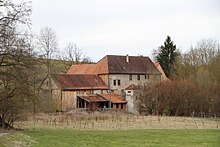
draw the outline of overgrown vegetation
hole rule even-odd
[[[198,42],[197,46],[191,48],[191,50],[183,54],[177,58],[172,67],[172,77],[170,80],[162,82],[157,84],[145,86],[141,91],[139,96],[140,108],[141,111],[147,111],[148,114],[157,114],[161,115],[166,114],[166,115],[189,116],[195,114],[195,113],[218,114],[220,113],[220,75],[220,45],[217,41],[210,39],[205,39]]]
[[[57,44],[55,36],[56,36],[55,32],[48,28],[43,29],[39,35],[41,37],[35,37],[36,35],[31,34],[31,22],[30,18],[31,12],[31,2],[25,2],[15,3],[10,0],[1,0],[0,3],[0,127],[5,128],[11,128],[13,125],[13,123],[19,116],[26,115],[26,112],[50,111],[53,110],[52,108],[51,100],[47,94],[40,92],[41,85],[45,78],[49,77],[51,73],[55,73],[66,72],[68,66],[70,61],[54,60],[62,58],[54,57],[55,49],[57,49],[56,43]],[[81,63],[81,59],[78,59],[77,63]],[[49,104],[46,107],[45,104]],[[68,55],[66,52],[66,56]]]
[[[29,4],[25,2],[20,4],[15,4],[8,0],[4,0],[0,2],[0,48],[0,121],[0,127],[6,128],[11,127],[11,125],[16,118],[16,114],[20,113],[20,108],[24,106],[29,99],[32,95],[34,90],[31,85],[37,80],[32,76],[35,66],[35,60],[33,60],[33,56],[32,49],[28,43],[29,38],[29,34],[21,29],[30,24],[29,18],[31,11]]]
[[[41,128],[67,128],[75,130],[106,130],[104,131],[113,130],[119,130],[142,129],[218,129],[220,126],[220,118],[212,115],[207,115],[187,117],[181,117],[159,116],[152,116],[136,115],[120,113],[112,112],[101,112],[93,114],[90,114],[83,112],[79,113],[64,113],[56,114],[58,113],[42,114],[37,114],[33,117],[29,116],[27,120],[19,121],[16,122],[15,125],[18,128],[24,129]]]

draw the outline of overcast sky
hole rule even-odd
[[[152,57],[153,48],[155,49],[162,45],[167,35],[171,36],[171,38],[180,50],[183,51],[189,50],[191,45],[195,45],[200,39],[209,38],[220,40],[220,0],[33,0],[32,27],[35,33],[39,31],[42,27],[52,27],[56,32],[58,40],[59,48],[63,50],[68,42],[74,42],[90,57],[95,61],[97,61],[108,54],[125,55],[142,55]]]

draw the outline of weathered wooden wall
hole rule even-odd
[[[53,89],[52,92],[52,96],[53,100],[55,103],[56,109],[60,111],[64,111],[72,109],[76,109],[77,107],[77,95],[82,95],[99,94],[103,94],[107,93],[107,90],[65,90],[61,91],[60,89]]]
[[[75,109],[77,106],[77,91],[62,91],[62,99],[61,97],[62,103],[62,110],[66,110]]]

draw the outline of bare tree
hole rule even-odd
[[[175,69],[174,77],[190,78],[194,79],[198,76],[197,75],[198,70],[205,70],[205,68],[208,72],[212,72],[216,75],[215,76],[217,75],[218,68],[216,68],[218,63],[219,53],[219,44],[216,40],[210,39],[204,39],[200,41],[199,41],[195,47],[191,47],[191,50],[183,54],[176,60],[174,69]],[[211,77],[212,77],[212,75],[208,76]]]
[[[195,47],[191,47],[191,50],[187,53],[184,55],[186,60],[190,64],[194,66],[206,65],[209,64],[210,60],[216,56],[217,52],[218,42],[216,40],[210,39],[204,39],[200,41],[199,41]]]
[[[220,101],[219,96],[219,84],[214,82],[209,81],[206,85],[187,79],[178,79],[171,81],[167,81],[153,85],[149,85],[142,88],[140,94],[138,98],[141,110],[145,110],[148,114],[155,115],[161,115],[163,114],[173,116],[189,116],[195,113],[205,112],[206,113],[220,113],[218,105]]]
[[[72,65],[76,65],[82,63],[91,63],[91,59],[87,56],[86,55],[81,49],[79,49],[75,43],[69,42],[66,47],[66,49],[65,47],[66,53],[63,54],[65,54],[64,59],[65,60],[69,61],[68,68]]]
[[[57,51],[57,39],[55,31],[51,28],[46,27],[41,29],[38,38],[38,45],[40,49],[43,54],[43,58],[44,57],[46,58],[42,60],[44,60],[47,67],[47,72],[46,77],[48,77],[49,81],[48,85],[49,87],[48,92],[49,90],[49,98],[51,98],[52,97],[51,92],[52,87],[51,78],[51,71],[52,63],[51,61],[55,52]]]
[[[30,50],[26,42],[26,38],[27,34],[19,29],[20,27],[24,28],[30,24],[30,20],[29,17],[31,13],[30,2],[24,2],[16,4],[9,0],[0,0],[0,127],[4,128],[6,127],[10,127],[11,123],[13,123],[15,117],[23,103],[25,98],[29,95],[31,91],[29,85],[29,80],[27,74],[28,64],[30,64],[29,58],[30,56]]]
[[[67,45],[67,48],[66,46],[68,56],[67,59],[72,63],[70,64],[75,64],[75,65],[79,63],[83,55],[83,54],[82,50],[77,47],[77,45],[71,42],[70,41]]]
[[[57,50],[57,39],[55,31],[51,28],[47,27],[41,29],[39,34],[38,36],[38,40],[37,42],[41,51],[42,52],[44,57],[47,59],[52,59],[54,54]]]

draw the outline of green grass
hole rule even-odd
[[[30,136],[23,134],[25,133],[19,132],[12,132],[14,133],[0,134],[0,147],[13,147],[15,146],[20,147],[20,146],[22,147],[29,146],[34,142],[31,138]]]
[[[89,146],[111,147],[115,146],[119,147],[138,146],[179,146],[189,146],[196,147],[194,146],[203,147],[220,147],[220,130],[171,130],[173,129],[167,130],[133,130],[119,131],[121,130],[115,131],[79,131],[68,129],[38,129],[34,130],[29,130],[24,132],[24,134],[29,136],[37,142],[32,144],[32,146],[45,146],[52,147],[58,146],[62,147],[69,146],[80,146],[78,147]]]
[[[79,147],[90,146],[111,147],[118,146],[116,147],[143,146],[151,146],[162,147],[171,146],[182,147],[180,146],[189,147],[220,147],[220,130],[216,129],[210,130],[189,129],[183,130],[165,129],[161,130],[128,130],[124,131],[120,130],[116,131],[78,131],[70,129],[38,129],[34,130],[29,130],[10,133],[4,135],[0,135],[0,146],[30,146],[42,147],[40,146],[49,147],[61,147],[70,146]]]

